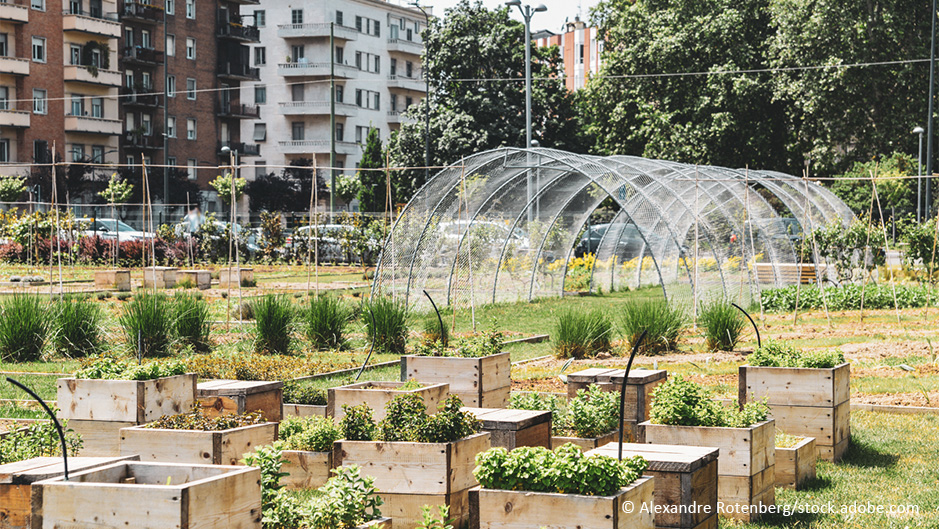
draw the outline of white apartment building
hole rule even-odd
[[[329,167],[331,147],[330,126],[330,83],[332,66],[335,88],[335,136],[336,166],[350,170],[358,165],[370,127],[378,129],[384,143],[400,125],[403,111],[423,98],[425,90],[421,69],[422,44],[420,35],[425,26],[424,14],[417,9],[381,0],[336,0],[313,2],[262,0],[258,6],[242,6],[242,16],[251,16],[260,30],[260,43],[251,45],[251,65],[260,69],[260,83],[243,85],[244,100],[260,105],[262,119],[242,121],[242,139],[260,144],[262,156],[254,160],[257,170],[242,172],[249,179],[258,174],[281,171],[268,166],[287,165],[298,158],[316,159],[317,167]],[[331,65],[329,43],[332,28],[334,45],[334,65]]]

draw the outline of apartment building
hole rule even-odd
[[[563,33],[558,34],[545,30],[534,34],[533,38],[537,46],[544,47],[556,45],[560,48],[561,55],[563,62],[563,74],[567,88],[572,91],[583,88],[590,76],[599,73],[602,62],[602,53],[603,43],[599,38],[597,28],[589,27],[577,17],[573,22],[567,22]]]
[[[260,31],[260,43],[252,46],[251,63],[261,71],[261,82],[253,85],[253,103],[262,108],[263,120],[247,120],[242,123],[242,137],[251,138],[263,146],[263,156],[256,160],[258,174],[275,171],[264,165],[287,165],[297,159],[315,159],[318,167],[328,167],[334,139],[336,167],[353,169],[358,164],[369,130],[377,127],[384,142],[401,125],[404,109],[424,98],[425,86],[421,73],[422,33],[427,19],[419,9],[380,0],[336,0],[314,3],[292,3],[273,0],[263,0],[252,13]],[[335,84],[334,113],[330,101],[331,81]],[[329,125],[334,114],[335,129]],[[330,33],[335,47],[330,50]]]

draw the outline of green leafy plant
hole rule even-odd
[[[440,342],[423,342],[416,347],[413,354],[419,356],[453,357],[466,358],[480,358],[501,353],[503,349],[503,333],[494,331],[485,333],[475,334],[467,338],[461,338],[451,347],[444,345]]]
[[[533,392],[524,393],[512,391],[508,408],[514,409],[544,411],[552,411],[552,427],[555,432],[560,433],[562,425],[566,424],[566,408],[560,399],[556,396]]]
[[[173,298],[173,316],[175,328],[175,334],[183,344],[191,346],[198,352],[206,352],[210,350],[210,343],[209,339],[211,328],[208,303],[200,296],[183,292],[177,292]]]
[[[375,297],[363,307],[363,316],[369,341],[373,343],[377,351],[385,353],[401,355],[405,354],[406,343],[408,332],[408,310],[403,301],[385,297]]]
[[[23,194],[26,190],[26,178],[13,175],[0,175],[0,202],[16,202]]]
[[[568,404],[568,411],[564,425],[577,437],[586,438],[598,437],[614,431],[618,428],[619,392],[604,392],[598,385],[592,385],[586,390],[578,390],[577,394]]]
[[[676,375],[660,385],[654,390],[650,415],[650,421],[655,424],[682,426],[693,426],[745,428],[766,420],[769,414],[769,407],[762,401],[749,401],[741,408],[735,402],[733,406],[724,406],[712,400],[704,387],[684,379],[681,375]]]
[[[282,456],[282,451],[275,446],[261,446],[256,448],[254,452],[245,454],[242,463],[259,469],[261,474],[262,522],[264,529],[284,529],[301,527],[303,521],[302,506],[297,498],[285,493],[280,484],[281,479],[289,474],[282,472],[282,466],[286,461]]]
[[[432,515],[432,510],[430,506],[425,505],[421,507],[422,515],[421,523],[415,529],[455,529],[451,522],[455,521],[449,515],[449,505],[437,505],[437,516]]]
[[[319,350],[340,349],[345,345],[345,329],[352,317],[352,311],[347,308],[341,300],[335,297],[323,295],[318,297],[311,298],[302,315],[304,322],[306,334],[315,349]]]
[[[48,331],[48,315],[45,303],[36,295],[16,293],[0,300],[0,360],[8,362],[26,362],[40,360]]]
[[[294,309],[289,297],[279,295],[268,294],[255,301],[253,305],[253,310],[256,322],[254,338],[254,347],[257,352],[262,353],[286,354],[290,349],[292,342],[291,332],[293,327],[294,315]]]
[[[110,179],[107,187],[97,194],[109,204],[116,205],[126,203],[132,197],[133,191],[133,185],[127,181],[120,179],[116,173]]]
[[[795,348],[787,344],[772,340],[768,341],[747,357],[748,364],[752,366],[769,367],[816,368],[832,368],[845,362],[844,354],[836,350],[806,352]]]
[[[441,443],[452,442],[474,434],[479,431],[480,422],[472,413],[460,411],[464,404],[457,395],[450,395],[439,408],[435,415],[425,415],[425,422],[418,427],[418,442]]]
[[[100,305],[85,297],[71,296],[65,296],[54,303],[52,307],[52,341],[55,348],[60,353],[70,357],[83,357],[97,352],[102,344],[100,323],[102,318],[102,313]]]
[[[207,431],[222,431],[247,426],[266,423],[262,413],[256,412],[237,414],[226,414],[215,417],[208,417],[197,403],[190,412],[169,416],[163,416],[159,419],[143,426],[146,428],[180,430]]]
[[[135,352],[140,346],[144,357],[159,356],[167,355],[172,342],[173,326],[171,319],[170,303],[168,297],[162,293],[140,292],[124,307],[119,319],[128,347]]]
[[[138,380],[148,380],[184,374],[187,372],[187,364],[180,360],[156,361],[147,362],[139,365],[128,361],[109,356],[100,357],[92,356],[84,359],[83,366],[74,374],[75,378],[82,379]]]
[[[327,390],[320,388],[316,388],[311,385],[289,380],[284,382],[283,393],[283,400],[285,403],[306,405],[316,405],[323,406],[327,404]]]
[[[603,311],[597,310],[586,312],[575,310],[569,310],[560,314],[556,320],[552,334],[555,355],[562,358],[581,358],[610,350],[613,327],[612,323]]]
[[[39,457],[53,457],[61,455],[61,442],[54,424],[50,421],[42,421],[25,424],[14,423],[8,427],[8,431],[0,440],[0,464],[4,464]],[[66,449],[69,455],[74,456],[81,449],[83,444],[81,436],[68,427],[68,422],[63,420],[62,425],[66,439]]]
[[[643,354],[657,354],[675,349],[682,333],[688,324],[688,319],[684,310],[669,303],[663,299],[642,299],[628,301],[623,305],[620,321],[620,329],[630,348],[634,346],[643,332],[648,331],[639,351]]]
[[[342,432],[343,439],[353,441],[369,441],[373,439],[377,430],[370,407],[366,404],[362,404],[355,406],[343,405],[344,416],[340,420],[339,426]]]
[[[440,347],[444,349],[449,346],[450,338],[450,333],[449,328],[445,325],[441,325],[436,314],[423,319],[422,344],[425,345],[439,344]]]
[[[281,422],[278,432],[280,442],[279,446],[284,450],[294,450],[318,452],[327,452],[332,450],[334,442],[342,437],[342,431],[332,418],[316,416],[309,417],[288,417]]]
[[[703,305],[699,318],[699,322],[703,327],[705,332],[706,346],[709,351],[732,351],[738,343],[747,323],[740,311],[733,306],[729,300],[719,298]]]
[[[232,201],[232,190],[234,187],[234,200],[236,201],[240,199],[247,184],[246,180],[242,178],[235,178],[233,183],[231,173],[226,173],[223,175],[219,175],[209,183],[216,191],[220,199],[226,204],[231,205]]]
[[[381,517],[380,506],[384,503],[374,487],[374,477],[361,475],[361,469],[355,465],[332,469],[333,476],[318,490],[318,494],[311,502],[307,518],[307,527],[319,529],[352,529],[369,521]]]
[[[406,381],[400,386],[395,389],[402,391],[413,391],[425,387],[425,385],[415,379],[411,378]]]
[[[464,404],[457,395],[451,395],[440,405],[436,414],[428,415],[422,398],[416,394],[410,393],[397,396],[385,406],[386,416],[377,429],[375,428],[371,410],[365,405],[342,407],[347,414],[340,420],[340,426],[343,430],[344,438],[350,440],[360,440],[399,441],[433,443],[446,443],[458,440],[478,432],[480,423],[472,413],[460,411]]]

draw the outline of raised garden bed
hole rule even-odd
[[[344,416],[343,405],[355,406],[366,403],[373,411],[375,420],[379,421],[385,417],[385,407],[391,400],[400,395],[410,393],[420,396],[423,400],[429,414],[436,413],[438,405],[444,401],[449,394],[449,387],[447,383],[430,384],[414,389],[401,389],[407,382],[364,382],[328,389],[327,405],[328,415],[340,419]]]
[[[131,291],[131,274],[130,270],[114,269],[116,270],[100,270],[94,272],[94,284],[96,289],[122,291]]]
[[[618,442],[619,436],[619,430],[607,433],[601,436],[585,438],[577,437],[555,436],[551,436],[551,449],[556,448],[568,443],[571,443],[577,446],[582,450],[586,451],[595,449],[610,443]]]
[[[252,268],[223,267],[219,271],[219,282],[220,288],[236,288],[240,286],[253,286],[255,282]]]
[[[323,486],[331,476],[330,470],[334,468],[333,461],[333,443],[341,437],[341,431],[331,418],[330,417],[287,418],[280,425],[278,434],[279,440],[274,446],[280,450],[284,461],[281,471],[287,474],[281,478],[281,484],[288,489],[314,489]]]
[[[635,441],[637,437],[637,423],[648,420],[653,391],[656,387],[667,379],[667,372],[663,370],[648,370],[639,369],[631,371],[627,381],[625,398],[624,417],[625,439]],[[620,394],[625,369],[589,368],[568,375],[568,398],[574,398],[579,390],[595,385],[606,391]]]
[[[144,269],[144,280],[143,282],[144,288],[168,289],[175,288],[177,280],[177,274],[178,268],[174,267],[156,266],[152,267],[148,267]]]
[[[327,405],[309,405],[289,403],[284,403],[282,415],[284,418],[289,417],[327,416]]]
[[[267,420],[278,423],[283,417],[283,382],[224,380],[210,380],[197,384],[197,397],[207,416],[219,416],[225,414],[240,414],[257,411],[262,413]]]
[[[457,394],[467,406],[483,408],[504,408],[508,403],[511,387],[511,365],[509,353],[505,352],[478,358],[467,358],[455,356],[426,356],[410,355],[401,357],[401,374],[402,380],[414,379],[426,383],[445,383],[449,384],[451,394]]]
[[[233,529],[261,527],[261,501],[260,472],[257,468],[142,462],[122,462],[69,475],[69,482],[60,477],[34,483],[32,487],[32,527],[38,529],[108,527],[151,527],[189,529]]]
[[[541,411],[506,409],[478,408],[467,407],[462,409],[471,413],[481,421],[481,429],[491,434],[491,447],[502,447],[508,450],[523,446],[540,446],[551,449],[551,435],[552,413],[548,411]]]
[[[211,288],[211,272],[207,270],[181,270],[177,272],[177,282],[181,284],[188,283],[192,284],[196,288],[200,290],[205,290]]]
[[[798,441],[795,445],[783,447],[777,445],[775,449],[776,455],[776,487],[800,490],[806,481],[816,478],[816,467],[817,455],[814,438],[806,437]]]

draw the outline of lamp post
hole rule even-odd
[[[424,46],[424,55],[422,68],[422,72],[425,82],[425,96],[424,100],[425,104],[425,184],[430,178],[429,172],[430,170],[430,136],[429,132],[430,112],[430,102],[429,98],[430,94],[429,85],[428,62],[428,49],[425,41],[422,37],[422,43]],[[416,1],[408,3],[422,12],[425,17],[425,32],[429,33],[429,15],[425,9]]]
[[[933,141],[934,132],[933,127],[934,117],[933,113],[935,72],[936,32],[937,4],[937,0],[933,0],[930,13],[931,19],[931,41],[928,96],[927,134],[926,135],[927,148],[926,161],[926,187],[925,194],[926,198],[925,213],[925,217],[930,217],[931,204],[932,200],[931,195],[931,176],[933,172]]]
[[[922,190],[922,163],[923,135],[925,131],[922,127],[916,126],[911,133],[919,135],[918,165],[917,180],[917,200],[916,217],[918,224],[922,218],[921,214],[922,200],[921,194]]]
[[[530,148],[532,144],[531,117],[531,94],[532,90],[531,85],[532,81],[531,76],[531,19],[535,13],[548,11],[544,4],[540,4],[534,8],[529,5],[523,5],[520,0],[508,0],[505,5],[518,7],[525,22],[525,63],[526,91],[526,136],[525,149]]]

